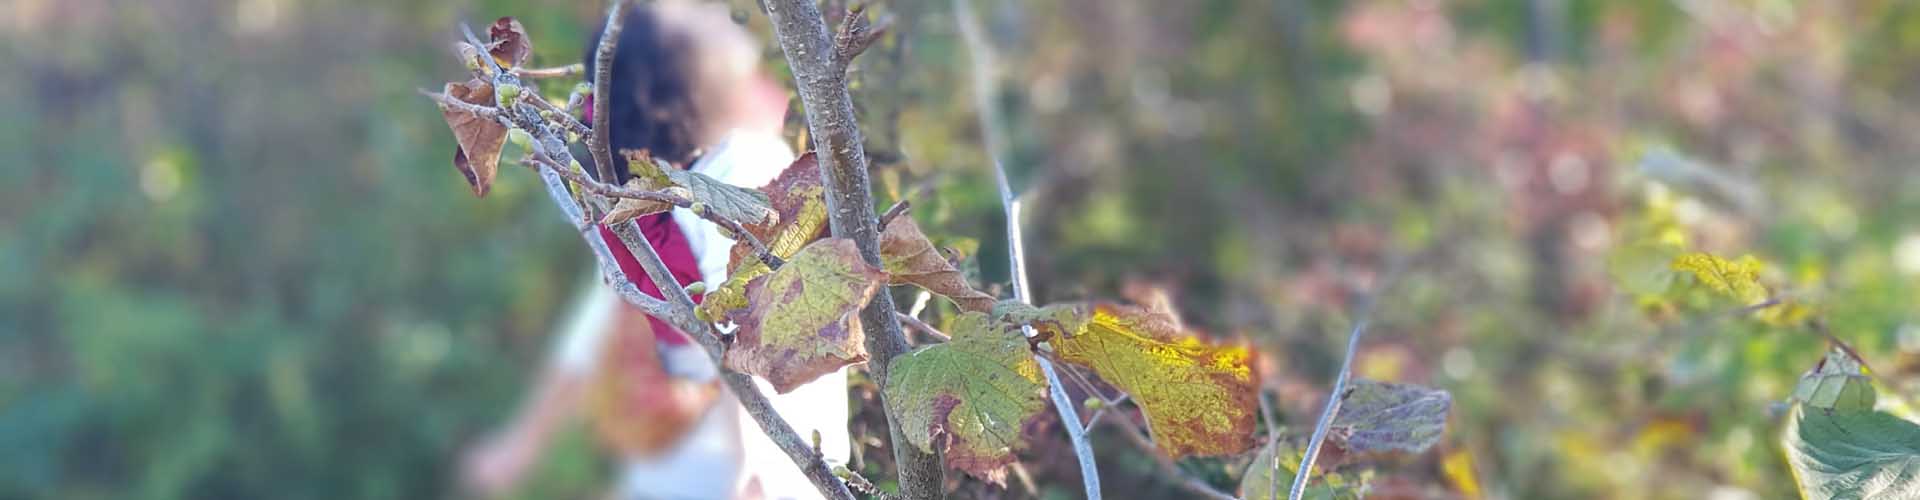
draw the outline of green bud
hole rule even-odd
[[[831,472],[834,476],[843,480],[852,476],[852,471],[844,465],[835,464]]]
[[[508,137],[511,142],[523,148],[531,149],[532,136],[524,130],[515,128],[510,130]]]
[[[511,103],[517,100],[521,93],[522,89],[518,84],[502,84],[495,89],[498,102],[501,107],[509,107]]]
[[[568,131],[566,137],[568,142],[572,143],[576,143],[580,141],[580,137],[578,133],[572,131]]]
[[[703,281],[697,281],[686,286],[686,290],[689,294],[695,296],[704,295],[707,291],[707,284]]]
[[[572,93],[585,95],[591,93],[592,89],[592,83],[583,81],[577,84],[572,91]]]
[[[709,209],[707,204],[703,202],[693,202],[689,207],[691,211],[697,215],[706,216]]]
[[[1103,408],[1105,404],[1104,400],[1096,397],[1090,397],[1084,400],[1083,405],[1086,409],[1093,410],[1097,410]]]

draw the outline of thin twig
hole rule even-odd
[[[1361,297],[1355,308],[1354,321],[1340,368],[1321,414],[1298,467],[1289,494],[1289,500],[1300,500],[1304,494],[1315,460],[1337,414],[1348,383],[1351,377],[1353,361],[1364,333],[1370,323],[1372,310],[1378,298],[1394,280],[1405,264],[1407,258],[1401,257],[1395,259],[1374,289]]]
[[[608,184],[596,181],[570,168],[560,165],[556,159],[536,157],[534,163],[554,171],[588,192],[610,198],[620,198],[664,202],[678,207],[691,209],[694,202],[689,198],[663,190],[646,190]],[[784,260],[775,255],[761,240],[750,232],[739,222],[720,215],[710,210],[694,211],[697,216],[723,227],[736,240],[746,241],[760,259],[772,269],[777,269],[784,265]]]
[[[911,202],[907,199],[901,199],[890,207],[880,216],[878,224],[883,232],[894,219],[907,212],[911,207]]]
[[[950,342],[952,339],[950,335],[940,331],[923,321],[917,318],[902,312],[895,312],[896,316],[905,326],[919,331],[927,335],[938,339],[944,342]]]
[[[616,45],[622,33],[626,0],[612,0],[594,57],[595,67],[593,79],[593,90],[597,97],[593,99],[592,138],[587,147],[595,164],[596,177],[605,182],[617,182],[610,143],[609,117],[612,91],[610,90],[612,67],[614,63]]]
[[[996,71],[992,48],[987,42],[969,0],[953,0],[958,28],[969,49],[968,53],[973,67],[973,92],[983,134],[987,156],[992,160],[1005,214],[1009,241],[1013,285],[1017,301],[1031,304],[1027,282],[1020,218],[1020,202],[1013,193],[1004,168],[998,160],[1001,156],[1004,142],[994,102]],[[1100,481],[1094,455],[1084,427],[1077,414],[1076,405],[1067,394],[1053,363],[1045,357],[1035,355],[1036,361],[1049,384],[1050,397],[1067,431],[1079,465],[1086,497],[1090,500],[1101,499]],[[1031,326],[1023,326],[1023,331],[1029,339],[1037,334]]]
[[[1108,421],[1114,422],[1120,433],[1145,454],[1153,458],[1162,475],[1177,482],[1178,486],[1198,496],[1215,500],[1236,500],[1235,496],[1221,491],[1204,482],[1183,473],[1175,462],[1160,451],[1143,433],[1136,422],[1129,416],[1122,414]]]
[[[1076,406],[1065,390],[1054,364],[1047,357],[1036,354],[1034,358],[1048,382],[1050,398],[1067,431],[1080,467],[1085,494],[1089,500],[1099,500],[1101,496],[1098,471],[1092,449],[1084,427],[1077,414]],[[1012,283],[1017,301],[1027,304],[1031,303],[1030,292],[1027,282],[1023,241],[1020,220],[1020,203],[1013,193],[1003,168],[996,161],[995,166],[996,177],[1006,215],[1012,273]],[[1030,339],[1038,334],[1031,325],[1022,325],[1023,333]]]
[[[546,68],[517,68],[512,70],[515,75],[522,78],[533,79],[565,78],[575,76],[584,72],[584,64],[576,63],[563,66]]]

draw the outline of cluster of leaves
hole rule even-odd
[[[1686,252],[1673,256],[1668,268],[1676,279],[1663,291],[1671,296],[1702,292],[1739,305],[1737,312],[1774,327],[1805,327],[1826,335],[1831,347],[1812,369],[1802,375],[1785,402],[1790,406],[1779,438],[1803,498],[1906,498],[1920,496],[1920,425],[1875,408],[1877,394],[1863,358],[1840,339],[1829,334],[1810,307],[1778,296],[1761,282],[1765,264],[1750,254],[1733,260],[1702,252]],[[1619,274],[1644,276],[1660,274],[1644,270]],[[1635,262],[1636,258],[1616,259],[1616,263]]]
[[[1035,358],[1044,357],[1085,370],[1128,394],[1144,416],[1152,441],[1166,457],[1238,455],[1254,448],[1260,384],[1248,345],[1212,343],[1186,328],[1170,307],[1140,307],[1100,302],[1033,306],[1011,301],[1001,302],[971,286],[952,258],[936,247],[909,216],[886,221],[879,239],[880,266],[864,261],[853,239],[828,237],[824,193],[814,155],[804,154],[764,187],[738,187],[650,158],[643,152],[625,151],[633,176],[624,189],[663,194],[655,198],[621,197],[598,220],[607,225],[683,206],[703,215],[735,222],[753,239],[767,242],[763,251],[743,236],[733,247],[726,282],[694,290],[706,294],[696,313],[704,320],[733,325],[723,359],[725,368],[761,377],[783,393],[868,358],[859,311],[887,285],[912,285],[949,299],[962,313],[948,326],[950,342],[926,346],[893,360],[883,385],[887,410],[905,430],[910,445],[941,452],[949,466],[991,483],[1005,483],[1005,469],[1041,422],[1048,387]],[[1450,401],[1444,391],[1363,381],[1341,397],[1351,404],[1335,423],[1337,443],[1354,452],[1423,451],[1437,442]],[[446,95],[480,108],[509,112],[524,99],[540,101],[541,118],[560,131],[568,124],[543,97],[492,71],[509,71],[524,63],[529,41],[516,20],[504,17],[491,28],[492,41],[482,47],[462,46],[476,77],[448,85]],[[480,196],[490,188],[503,141],[512,134],[533,133],[499,117],[442,105],[458,143],[454,164]],[[651,434],[614,436],[617,442],[639,442],[658,438]],[[606,190],[575,185],[577,194]],[[1267,460],[1254,463],[1259,470],[1272,468]],[[577,161],[566,168],[583,173]],[[1281,455],[1270,445],[1266,455]]]
[[[724,367],[764,378],[781,393],[868,358],[858,313],[884,285],[915,285],[949,298],[966,313],[948,344],[929,346],[896,360],[885,386],[892,412],[908,426],[912,445],[945,451],[949,465],[990,481],[1003,482],[1003,469],[1045,407],[1044,384],[1032,357],[1045,354],[1086,368],[1135,395],[1161,448],[1173,456],[1235,454],[1253,446],[1258,388],[1246,347],[1212,345],[1177,330],[1178,320],[1167,314],[1117,305],[996,306],[992,297],[971,287],[952,261],[938,250],[910,217],[891,220],[881,235],[882,266],[864,262],[853,240],[826,236],[824,192],[813,155],[804,155],[760,189],[737,187],[626,151],[635,175],[625,188],[663,192],[690,200],[689,208],[738,222],[784,264],[774,268],[743,238],[731,252],[730,279],[710,289],[699,311],[707,320],[736,325],[723,361]],[[479,196],[488,191],[510,123],[469,110],[442,108],[459,144],[454,163]],[[474,63],[475,79],[447,85],[447,95],[482,108],[507,109],[523,97],[518,87],[495,99],[504,86],[483,60]],[[512,18],[494,23],[491,43],[465,51],[475,58],[483,48],[503,72],[523,64],[527,37]],[[672,209],[671,203],[624,198],[599,220],[607,224]],[[1022,326],[1037,326],[1045,334],[1029,341],[1020,332]]]

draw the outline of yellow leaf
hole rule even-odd
[[[1448,453],[1443,461],[1443,471],[1446,478],[1460,494],[1464,499],[1479,499],[1482,495],[1481,489],[1478,483],[1472,456],[1467,450],[1462,449]]]
[[[1750,254],[1731,261],[1703,252],[1692,252],[1675,257],[1671,266],[1673,270],[1690,274],[1703,285],[1716,292],[1748,304],[1753,304],[1765,301],[1770,293],[1757,281],[1763,264]]]
[[[1179,332],[1172,316],[1139,308],[1109,304],[1073,308],[1085,314],[1086,321],[1043,322],[1034,326],[1055,331],[1048,342],[1063,361],[1090,368],[1106,381],[1129,393],[1146,415],[1154,441],[1171,457],[1236,454],[1252,448],[1257,406],[1257,381],[1249,365],[1250,351],[1244,346],[1215,346]]]

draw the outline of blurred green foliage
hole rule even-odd
[[[1192,326],[1257,341],[1280,422],[1309,428],[1337,362],[1352,295],[1376,287],[1385,262],[1405,257],[1410,269],[1385,293],[1357,375],[1447,388],[1456,402],[1440,451],[1381,463],[1372,493],[1407,496],[1481,493],[1516,498],[1773,498],[1795,491],[1778,443],[1781,403],[1826,347],[1804,328],[1738,320],[1646,301],[1607,274],[1617,251],[1678,234],[1692,249],[1761,258],[1768,287],[1815,305],[1833,333],[1862,350],[1883,381],[1880,405],[1901,416],[1920,383],[1920,179],[1912,164],[1920,155],[1920,8],[1909,2],[1483,0],[977,1],[1000,60],[999,103],[1011,143],[1004,159],[1027,194],[1030,259],[1038,300],[1113,298],[1130,282],[1169,286]],[[505,417],[543,357],[558,310],[587,279],[587,255],[522,169],[508,166],[487,199],[474,199],[448,163],[453,144],[435,108],[413,92],[461,75],[448,50],[459,25],[514,14],[535,38],[536,65],[574,62],[600,2],[383,2],[18,0],[0,9],[0,149],[10,161],[0,166],[0,498],[413,498],[450,496],[459,450]],[[985,283],[1004,282],[1004,238],[968,85],[973,73],[946,2],[891,2],[896,34],[857,62],[856,87],[882,202],[914,196],[914,215],[939,244],[978,248],[972,267]],[[608,466],[582,431],[570,432],[523,491],[534,498],[591,496],[607,483]],[[1044,439],[1023,457],[1039,487],[956,484],[955,496],[1074,497],[1078,477],[1063,439]],[[1178,494],[1147,458],[1103,426],[1094,433],[1108,489],[1130,497]],[[1234,484],[1250,456],[1185,461],[1186,472],[1220,486]],[[1668,149],[1698,168],[1667,170],[1645,159]],[[885,487],[884,453],[865,448],[866,469]],[[764,34],[766,19],[743,0],[735,10]]]

